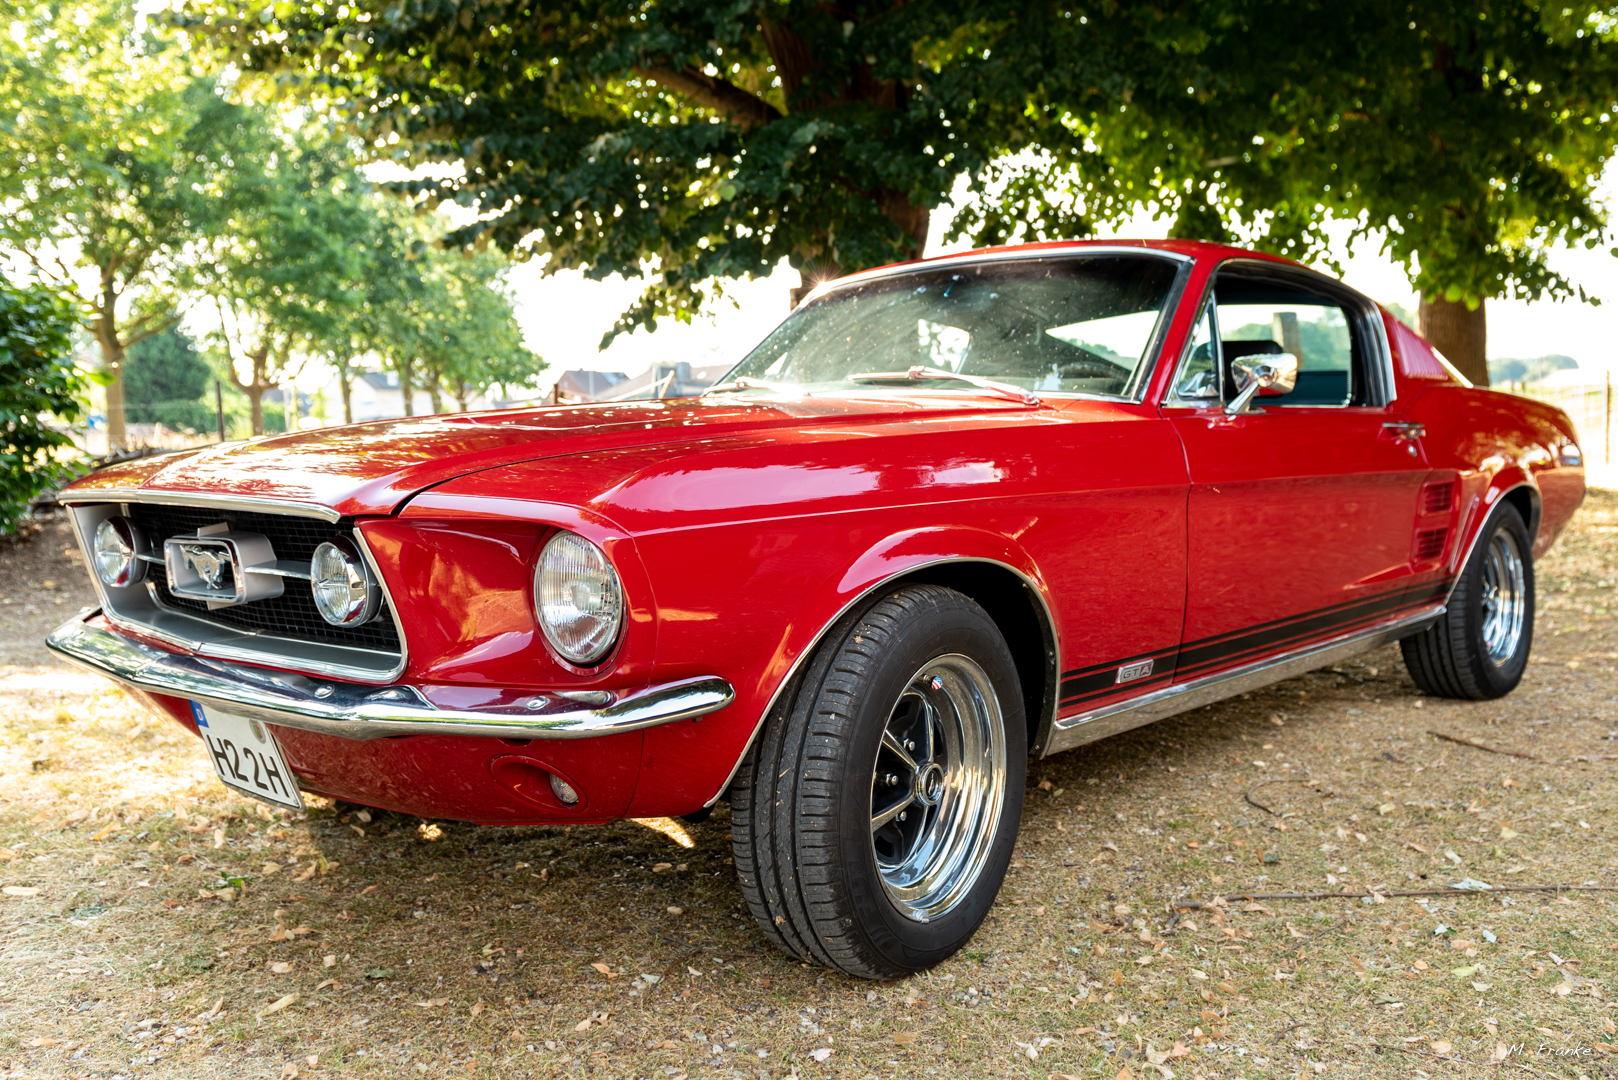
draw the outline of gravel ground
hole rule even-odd
[[[1502,702],[1463,705],[1419,696],[1393,648],[1033,765],[1017,859],[993,915],[965,952],[927,975],[895,983],[863,983],[793,962],[761,943],[734,884],[724,810],[700,826],[652,819],[604,827],[503,829],[444,824],[317,802],[303,817],[274,813],[222,790],[192,737],[149,716],[114,687],[50,662],[37,640],[91,596],[61,521],[0,559],[0,1077],[561,1076],[679,1078],[884,1077],[1379,1077],[1612,1076],[1618,1073],[1618,896],[1614,862],[1618,687],[1613,585],[1618,579],[1618,495],[1594,491],[1569,533],[1540,567],[1539,640],[1526,682]],[[1334,893],[1348,887],[1383,898],[1275,899],[1269,893]],[[1496,889],[1410,897],[1472,878]],[[1543,884],[1580,886],[1560,893],[1503,889]]]

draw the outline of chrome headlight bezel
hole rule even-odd
[[[97,525],[90,541],[92,569],[101,583],[110,588],[127,588],[144,580],[147,569],[146,556],[149,552],[149,546],[141,529],[130,518],[120,515],[103,518]]]
[[[353,627],[365,624],[375,617],[380,609],[382,590],[367,561],[352,541],[342,537],[336,537],[319,545],[311,558],[310,569],[311,592],[317,609],[325,621],[334,626]]]
[[[575,533],[560,529],[548,539],[535,563],[532,585],[532,600],[536,619],[546,640],[561,659],[582,669],[599,666],[611,653],[619,640],[624,620],[625,600],[619,575],[603,548]]]

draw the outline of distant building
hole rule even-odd
[[[719,380],[734,365],[728,362],[719,362],[697,367],[685,362],[654,364],[647,372],[619,383],[606,392],[592,399],[598,401],[613,401],[676,398],[697,396]]]
[[[353,419],[357,422],[403,417],[405,413],[403,392],[398,375],[391,371],[369,371],[358,373],[351,382],[350,397]],[[324,390],[329,423],[342,423],[341,389],[335,379]],[[413,415],[423,416],[433,413],[431,395],[419,387],[413,390]],[[491,408],[491,402],[480,395],[467,400],[468,411]],[[447,411],[460,411],[453,396],[444,394],[442,403]]]
[[[620,385],[628,381],[628,376],[621,372],[608,372],[570,369],[563,372],[558,380],[552,397],[552,401],[564,401],[587,402],[599,400]]]

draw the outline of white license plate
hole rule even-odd
[[[269,727],[258,720],[230,713],[192,701],[191,708],[219,779],[228,786],[268,802],[301,810],[303,806],[294,775],[288,766]]]

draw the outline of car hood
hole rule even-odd
[[[175,495],[234,496],[315,504],[352,516],[389,514],[413,494],[470,473],[525,461],[628,447],[713,440],[775,427],[833,423],[854,424],[964,413],[1023,411],[1028,407],[987,398],[911,395],[763,400],[730,397],[547,407],[381,421],[262,438],[112,466],[80,481],[68,490],[74,494],[138,490]]]

